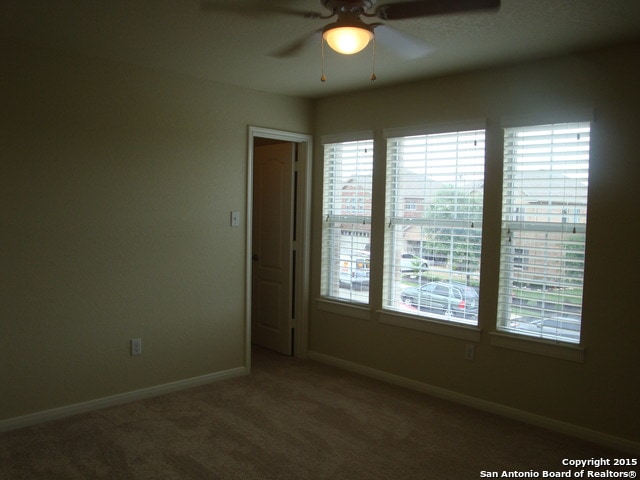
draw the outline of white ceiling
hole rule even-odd
[[[14,38],[27,43],[63,50],[71,53],[115,60],[270,92],[314,98],[342,92],[382,86],[452,72],[563,53],[640,38],[640,0],[502,0],[502,8],[496,13],[473,13],[389,22],[390,26],[423,40],[433,47],[432,53],[417,60],[404,60],[378,46],[376,53],[376,83],[371,83],[372,55],[370,47],[355,56],[340,56],[325,48],[325,83],[321,83],[321,56],[319,40],[305,47],[299,55],[288,58],[277,58],[269,54],[334,20],[310,19],[280,14],[216,13],[202,9],[201,0],[0,0],[0,37]],[[319,0],[263,1],[303,10],[324,11]],[[397,0],[378,0],[377,4],[392,3]],[[218,0],[206,0],[210,5]]]

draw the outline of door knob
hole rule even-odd
[[[253,254],[252,257],[252,259],[254,262],[259,260],[259,258],[257,254]]]

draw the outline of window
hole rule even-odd
[[[405,210],[414,212],[417,211],[420,200],[418,199],[414,199],[409,198],[405,199]]]
[[[504,129],[504,164],[502,220],[503,229],[501,250],[498,316],[497,330],[559,342],[580,343],[580,334],[585,246],[590,135],[590,122],[543,125]]]
[[[369,304],[371,209],[372,193],[373,139],[338,143],[325,143],[324,149],[323,212],[322,241],[321,296],[362,304]]]
[[[434,319],[476,325],[478,315],[484,176],[485,140],[484,129],[387,138],[386,222],[383,291],[383,307]]]

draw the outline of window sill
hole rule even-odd
[[[580,363],[584,363],[584,355],[585,349],[575,345],[563,344],[532,338],[497,332],[490,332],[492,346],[516,350],[539,355]]]
[[[371,320],[371,312],[368,306],[352,304],[345,302],[336,301],[324,298],[318,298],[316,302],[318,310],[338,314],[345,316],[366,320]]]
[[[440,335],[461,339],[467,341],[480,342],[480,327],[469,326],[452,322],[448,322],[414,316],[386,310],[380,310],[376,312],[378,321],[381,323],[403,327]]]

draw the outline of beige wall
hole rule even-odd
[[[316,102],[266,94],[110,62],[67,57],[4,42],[1,48],[4,73],[0,78],[3,112],[0,116],[0,252],[2,276],[0,290],[0,420],[238,367],[244,364],[245,228],[229,228],[229,210],[246,211],[246,141],[248,124],[298,132],[335,133],[430,123],[487,118],[489,133],[480,337],[474,362],[462,360],[465,341],[378,323],[372,310],[380,306],[380,261],[375,259],[370,320],[321,312],[312,303],[309,344],[314,351],[442,388],[630,440],[640,439],[640,418],[637,414],[640,319],[636,309],[639,229],[637,200],[639,109],[638,45],[415,83],[401,88],[370,88],[360,93],[324,99]],[[499,121],[503,115],[560,113],[584,107],[595,110],[584,314],[585,363],[579,364],[491,346],[489,333],[495,328],[501,161]],[[315,161],[312,296],[318,297],[321,161]],[[374,211],[373,252],[380,258],[384,218]],[[378,151],[375,196],[382,198],[384,158]],[[143,339],[144,355],[130,358],[128,341],[135,336]]]
[[[245,304],[245,228],[230,228],[229,211],[246,212],[247,134],[249,124],[310,134],[313,103],[305,100],[267,94],[104,61],[67,57],[48,51],[3,43],[0,181],[0,254],[2,271],[0,313],[0,420],[244,366]],[[142,337],[143,356],[129,356],[129,338]]]
[[[312,303],[309,346],[311,351],[479,399],[629,441],[640,442],[640,418],[638,414],[640,317],[637,305],[640,266],[637,246],[640,230],[638,194],[640,111],[640,66],[640,44],[611,49],[418,82],[398,88],[372,88],[359,93],[323,99],[317,102],[316,139],[322,135],[371,129],[379,137],[383,128],[486,118],[488,133],[481,296],[479,323],[482,330],[474,361],[463,360],[465,340],[380,323],[374,311],[380,307],[382,234],[385,223],[380,207],[384,192],[384,147],[376,151],[373,219],[371,308],[367,320],[318,309],[318,303]],[[592,108],[594,115],[592,146],[583,335],[585,350],[584,364],[492,346],[490,332],[495,331],[500,224],[500,212],[502,117],[518,115],[555,115],[560,121],[566,112]],[[312,299],[319,296],[319,259],[321,220],[321,161],[315,163]],[[321,159],[322,152],[319,140],[316,144],[316,158]]]

